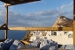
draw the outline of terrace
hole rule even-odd
[[[0,43],[1,42],[8,38],[8,30],[32,30],[45,31],[43,30],[52,31],[73,31],[73,45],[75,45],[75,4],[74,5],[74,9],[73,12],[74,10],[73,19],[73,27],[9,27],[8,24],[8,7],[14,5],[14,6],[18,4],[27,3],[37,1],[41,1],[39,0],[0,0],[1,1],[5,3],[4,5],[6,8],[6,20],[4,24],[0,26],[0,30],[5,30],[5,39],[0,39]],[[75,3],[75,0],[74,1],[74,3]]]

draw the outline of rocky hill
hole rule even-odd
[[[72,27],[73,23],[73,20],[68,18],[64,16],[60,16],[56,21],[52,27]]]

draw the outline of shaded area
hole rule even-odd
[[[1,1],[12,5],[25,3],[37,1],[40,1],[38,0],[1,0]]]

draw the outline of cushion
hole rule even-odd
[[[13,44],[10,46],[10,50],[16,50],[24,46],[24,44],[23,44],[18,40],[14,40]]]
[[[1,45],[2,50],[9,50],[10,47],[14,41],[15,40],[10,39],[6,39]]]
[[[51,40],[43,40],[40,45],[40,49],[43,50],[58,50],[58,46],[56,42]]]
[[[75,46],[70,44],[66,45],[62,45],[62,47],[60,48],[71,50],[75,50]]]
[[[35,41],[31,43],[30,42],[29,47],[33,47],[38,48],[40,47],[40,42]]]

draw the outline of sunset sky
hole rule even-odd
[[[9,9],[9,26],[33,26],[36,27],[34,26],[39,27],[51,27],[57,19],[59,17],[62,15],[72,19],[73,15],[73,0],[40,0],[42,1],[28,3],[19,5],[10,6]],[[2,2],[0,2],[0,25],[4,23],[5,21],[5,10],[4,3]]]

